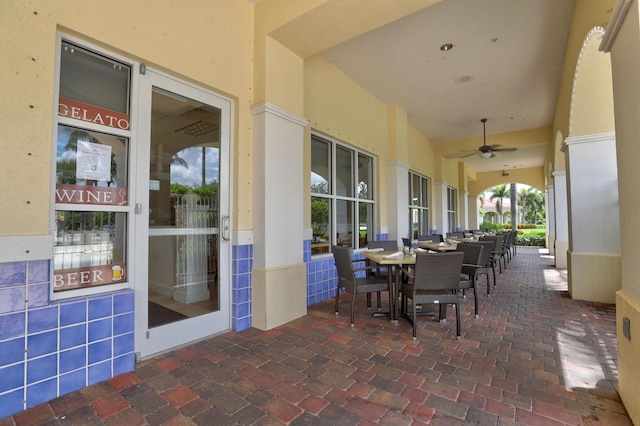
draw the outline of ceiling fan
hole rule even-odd
[[[505,147],[501,148],[501,145],[497,144],[491,145],[486,145],[486,123],[488,119],[484,118],[480,120],[483,124],[483,145],[478,148],[478,150],[463,155],[458,158],[464,158],[469,157],[473,155],[479,154],[480,158],[486,159],[491,158],[496,156],[495,152],[502,152],[515,151],[518,149],[515,147]]]

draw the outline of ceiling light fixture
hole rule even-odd
[[[448,43],[441,45],[440,48],[441,51],[446,51],[444,52],[451,50],[453,48],[453,44],[449,43]]]

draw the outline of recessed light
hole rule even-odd
[[[453,48],[453,44],[449,43],[447,43],[440,46],[440,48],[441,51],[448,51],[452,49]]]

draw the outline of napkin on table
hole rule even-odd
[[[396,252],[395,253],[383,256],[383,257],[387,259],[396,258],[404,257],[404,253],[400,251]]]
[[[368,252],[377,252],[384,251],[384,249],[380,247],[381,248],[372,248],[365,250]]]

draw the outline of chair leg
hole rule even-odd
[[[339,315],[339,308],[338,310],[339,303],[339,299],[340,287],[338,286],[336,286],[335,305],[335,314],[336,316]]]
[[[377,293],[377,309],[380,310],[381,308],[381,293],[379,290]]]
[[[491,295],[490,294],[490,290],[491,286],[490,283],[490,279],[489,274],[487,269],[487,273],[485,274],[486,278],[487,296]]]
[[[416,340],[417,336],[417,316],[415,299],[412,299],[412,306],[413,318],[412,316],[413,324],[413,340]]]
[[[370,309],[371,309],[371,293],[366,293],[367,308]]]
[[[455,303],[457,304],[453,304],[455,309],[456,317],[456,334],[457,338],[460,338],[461,333],[460,329],[461,329],[460,323],[460,319],[459,304]]]
[[[439,304],[439,320],[442,324],[442,322],[446,322],[447,309],[447,305],[445,304]]]
[[[475,318],[479,318],[478,309],[478,295],[476,291],[475,282],[474,284],[473,290],[474,296],[475,314]]]
[[[352,297],[351,311],[350,322],[351,327],[354,327],[355,309],[356,293],[355,289],[354,289]]]

